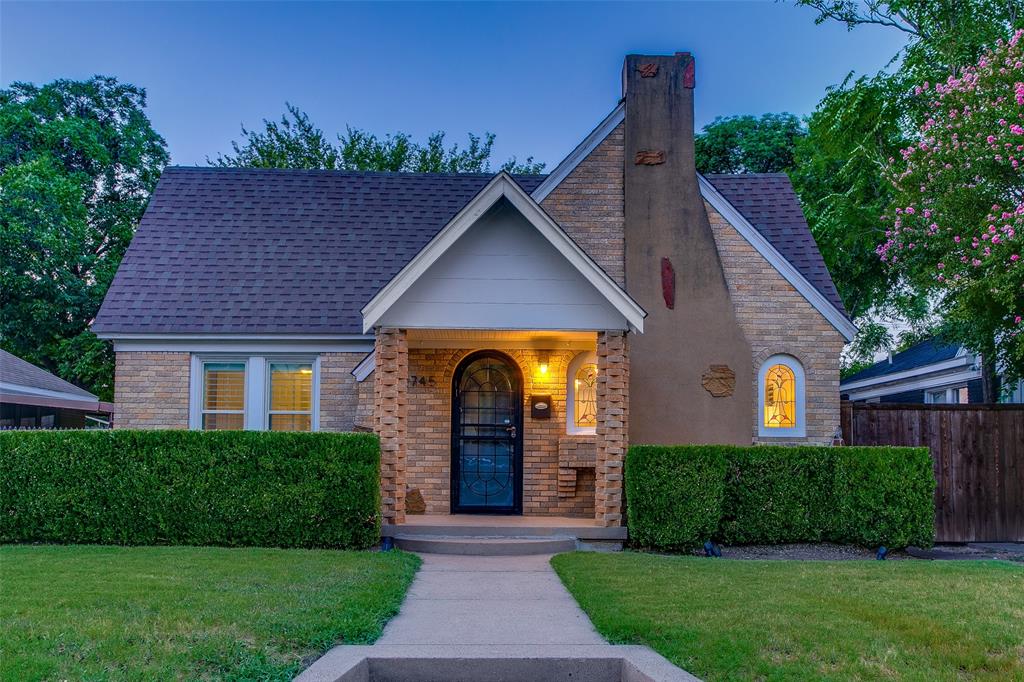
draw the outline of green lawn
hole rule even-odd
[[[369,643],[378,637],[385,622],[395,614],[418,566],[419,559],[411,554],[332,551],[169,547],[44,546],[0,546],[0,680],[288,680],[315,657],[337,643]]]
[[[861,679],[944,680],[963,679],[1024,680],[1024,565],[994,562],[853,561],[837,562],[737,561],[624,553],[618,554],[571,553],[554,557],[554,568],[602,634],[615,643],[646,643],[678,665],[707,680],[764,679],[776,680]]]

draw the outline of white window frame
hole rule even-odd
[[[319,421],[318,417],[319,407],[319,357],[308,358],[281,356],[264,356],[265,366],[265,384],[263,408],[263,429],[269,430],[271,411],[270,407],[271,395],[270,387],[271,375],[270,367],[272,363],[310,364],[312,368],[311,405],[311,431],[318,431]],[[304,411],[280,411],[274,411],[274,414],[287,415],[303,415],[308,413]]]
[[[596,427],[580,427],[575,424],[575,386],[574,382],[576,374],[584,364],[597,364],[596,351],[585,351],[576,355],[570,363],[568,367],[566,378],[566,433],[570,435],[596,435]]]
[[[799,360],[791,355],[783,354],[778,354],[770,357],[763,362],[758,373],[758,393],[757,412],[758,436],[764,438],[806,438],[806,410],[805,375],[803,367]],[[774,428],[765,426],[764,421],[765,395],[765,377],[769,369],[776,365],[784,365],[794,372],[795,386],[796,426],[789,428]]]
[[[962,389],[969,389],[966,383],[947,386],[942,386],[934,388],[925,389],[924,394],[926,404],[950,404],[954,405],[961,404],[968,404],[959,402],[959,391]],[[944,393],[945,401],[941,403],[936,403],[933,394],[943,392]],[[968,394],[968,401],[970,399]]]
[[[320,395],[320,356],[307,354],[278,354],[270,353],[251,355],[204,353],[194,353],[191,357],[189,405],[189,429],[202,430],[203,367],[206,362],[232,362],[245,363],[244,430],[267,430],[269,426],[269,363],[275,362],[311,363],[313,369],[311,431],[319,431]]]

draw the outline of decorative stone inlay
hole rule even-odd
[[[665,152],[661,150],[639,150],[635,156],[635,165],[659,165],[665,163]]]
[[[670,259],[666,257],[662,257],[661,262],[661,277],[663,298],[668,309],[674,309],[675,293],[675,273]]]
[[[714,397],[728,397],[733,395],[735,389],[736,379],[735,372],[726,365],[711,365],[708,370],[703,373],[702,378],[702,386]]]
[[[651,78],[656,76],[658,72],[658,65],[655,63],[646,63],[639,65],[638,70],[642,78]]]

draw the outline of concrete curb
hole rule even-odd
[[[697,678],[677,667],[649,648],[642,646],[602,645],[535,645],[531,646],[499,645],[464,646],[460,645],[384,645],[335,647],[296,678],[296,682],[449,682],[511,682],[521,680],[612,682],[700,682]]]

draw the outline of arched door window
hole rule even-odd
[[[804,375],[802,366],[795,358],[785,355],[775,355],[764,362],[759,373],[759,435],[767,437],[802,437],[806,435],[805,416]]]

